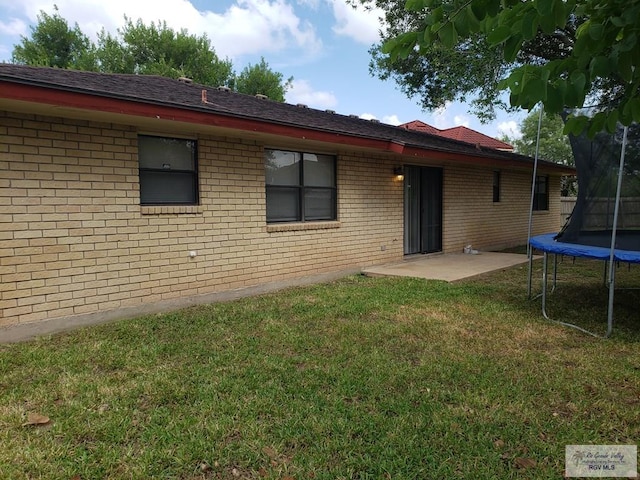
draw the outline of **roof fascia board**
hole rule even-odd
[[[497,169],[501,168],[510,167],[516,169],[524,169],[528,171],[532,168],[534,160],[527,161],[525,157],[511,159],[499,159],[486,156],[474,156],[471,162],[469,155],[452,152],[428,152],[418,147],[404,146],[403,155],[421,158],[436,159],[458,163],[467,163],[473,165],[492,167]],[[539,161],[538,167],[546,172],[552,172],[561,175],[575,175],[576,171],[573,167],[552,163],[545,161]]]

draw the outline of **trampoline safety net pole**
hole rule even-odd
[[[609,285],[608,318],[608,323],[606,337],[611,334],[613,327],[613,312],[615,281],[615,256],[616,236],[621,195],[622,181],[624,169],[626,144],[627,140],[628,127],[624,126],[620,158],[618,174],[616,194],[612,229],[609,262],[609,270],[608,281]]]
[[[539,146],[541,127],[543,112],[543,107],[541,104],[539,115],[534,162],[531,190],[530,204],[528,225],[527,244],[528,272],[527,297],[531,299],[532,289],[532,248],[530,244],[532,233],[533,211],[535,192],[539,151]]]

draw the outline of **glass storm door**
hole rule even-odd
[[[424,167],[408,166],[403,169],[405,173],[404,182],[404,253],[409,254],[438,252],[442,250],[442,182],[443,176],[441,168],[431,167]]]

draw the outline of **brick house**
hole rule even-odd
[[[114,75],[0,64],[0,328],[37,324],[43,333],[59,328],[210,301],[240,292],[260,292],[276,286],[333,278],[372,265],[401,260],[406,254],[460,251],[466,244],[488,250],[526,243],[532,158],[348,116],[197,85],[189,81],[150,76]],[[560,218],[560,177],[569,170],[543,161],[539,167],[534,234],[558,230]]]

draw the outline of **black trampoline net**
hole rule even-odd
[[[614,222],[615,204],[624,128],[620,126],[614,134],[602,132],[591,139],[585,134],[570,137],[577,173],[578,190],[576,204],[568,220],[556,237],[557,241],[610,248]],[[634,124],[628,128],[616,235],[616,249],[640,251],[640,125]]]

